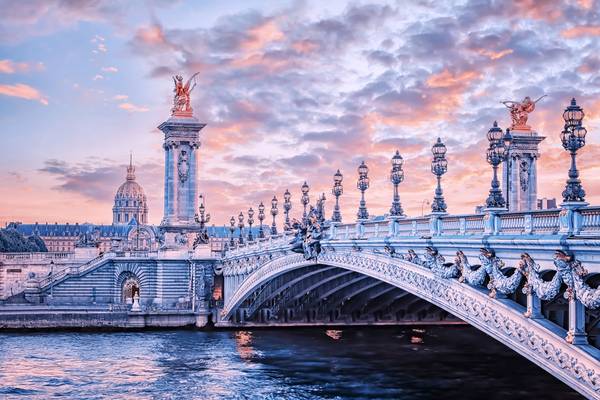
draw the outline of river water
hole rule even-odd
[[[280,330],[226,331],[199,331],[185,330],[140,332],[0,334],[0,399],[47,399],[55,397],[82,399],[349,399],[370,398],[403,399],[580,399],[579,395],[541,369],[505,347],[470,327],[447,327],[395,328],[358,328],[338,330],[320,328]]]

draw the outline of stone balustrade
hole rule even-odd
[[[15,261],[20,263],[24,260],[38,261],[51,260],[71,260],[75,258],[75,253],[71,252],[34,252],[29,253],[0,253],[0,261],[6,262],[10,262]]]
[[[333,224],[326,226],[326,236],[328,240],[366,240],[411,237],[423,238],[434,237],[477,236],[491,235],[496,236],[530,236],[537,235],[541,236],[562,234],[573,236],[584,236],[600,234],[600,206],[578,208],[568,216],[564,209],[540,210],[521,212],[507,212],[455,215],[435,215],[424,217],[360,221],[355,223]],[[293,236],[291,231],[240,245],[230,249],[226,253],[226,257],[244,254],[265,248],[273,248],[289,243]]]

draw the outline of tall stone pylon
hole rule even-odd
[[[197,180],[198,152],[200,145],[200,131],[206,126],[193,116],[193,110],[190,104],[190,93],[196,85],[190,86],[197,74],[194,74],[184,86],[182,76],[173,77],[175,85],[174,92],[174,100],[170,118],[157,127],[164,133],[165,167],[164,196],[164,216],[160,227],[164,235],[163,247],[172,248],[190,247],[189,234],[199,229],[199,225],[195,220],[195,216],[198,205],[198,189]]]
[[[537,209],[537,160],[540,155],[538,146],[546,138],[541,136],[527,124],[528,114],[534,111],[536,103],[545,96],[534,101],[527,97],[522,101],[506,101],[502,102],[509,109],[512,121],[510,132],[512,140],[506,160],[503,164],[502,192],[506,194],[507,206],[509,211],[528,211]]]
[[[534,130],[513,130],[511,133],[513,137],[512,145],[509,150],[506,162],[503,163],[503,192],[507,194],[508,210],[516,212],[534,210],[537,208],[537,160],[540,154],[538,148],[539,143],[546,138],[538,135]]]

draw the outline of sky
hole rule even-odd
[[[327,214],[332,211],[331,179],[338,168],[344,176],[344,193],[340,199],[344,221],[355,221],[359,197],[356,169],[363,159],[368,166],[371,185],[365,195],[371,215],[388,213],[393,194],[389,174],[391,158],[397,149],[404,159],[405,180],[400,185],[401,204],[409,217],[428,213],[436,181],[430,171],[431,147],[439,136],[448,147],[448,173],[442,178],[449,213],[470,213],[486,200],[492,172],[485,160],[486,133],[496,119],[503,129],[510,125],[509,112],[500,102],[547,95],[529,117],[529,124],[543,137],[538,164],[538,196],[561,199],[570,159],[559,142],[563,111],[573,96],[586,112],[587,143],[577,158],[589,203],[600,203],[600,48],[600,0],[546,1],[463,0],[454,2],[428,1],[209,1],[0,0],[0,217],[0,221],[111,223],[115,190],[124,180],[131,150],[138,180],[148,197],[150,223],[158,224],[163,216],[163,135],[156,127],[170,116],[174,75],[200,73],[191,100],[197,118],[208,125],[202,130],[198,182],[214,224],[223,225],[232,216],[291,190],[294,216],[301,212],[300,187],[307,180],[312,202],[325,191]]]

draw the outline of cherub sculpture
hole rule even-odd
[[[527,124],[528,114],[534,111],[536,103],[547,95],[544,95],[533,102],[529,96],[525,97],[523,101],[519,102],[513,101],[502,101],[501,103],[505,105],[509,109],[512,121],[511,129],[531,129]]]
[[[183,115],[187,116],[191,115],[193,110],[190,104],[190,95],[196,85],[195,77],[200,73],[196,72],[190,77],[185,85],[183,83],[183,78],[180,74],[173,77],[174,85],[174,96],[172,112],[173,115]],[[191,86],[192,81],[194,81],[193,85]]]

